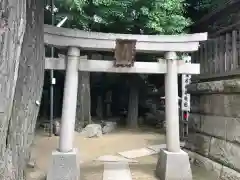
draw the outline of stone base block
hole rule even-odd
[[[166,150],[161,148],[160,155],[157,165],[156,172],[157,177],[161,179],[159,180],[192,180],[192,173],[190,164],[189,157],[187,153],[181,150],[182,151],[175,153],[169,152]]]
[[[52,154],[52,158],[50,167],[49,171],[47,175],[47,180],[65,180],[63,179],[72,180],[80,180],[80,170],[77,155],[78,157],[77,149],[73,149],[73,151],[66,153],[55,151]]]

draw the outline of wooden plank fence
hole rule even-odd
[[[204,79],[217,77],[219,76],[240,74],[240,32],[239,30],[235,30],[233,31],[225,34],[215,38],[209,39],[209,40],[202,43],[201,43],[198,51],[193,53],[192,56],[193,62],[198,63],[200,63],[201,67],[200,71],[201,73],[202,74],[198,77]]]

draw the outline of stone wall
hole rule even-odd
[[[189,119],[189,136],[185,148],[192,152],[197,153],[199,157],[202,157],[200,161],[206,161],[218,164],[218,166],[213,166],[213,170],[217,172],[222,179],[240,179],[240,78],[236,78],[234,79],[203,82],[192,84],[188,86],[188,90],[191,95],[191,113]],[[206,162],[201,163],[206,164]],[[231,169],[231,173],[229,173]]]

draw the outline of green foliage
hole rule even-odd
[[[67,15],[70,17],[69,27],[87,30],[107,32],[122,33],[133,33],[156,34],[169,34],[182,33],[184,30],[191,22],[189,18],[185,17],[186,12],[185,11],[187,5],[184,0],[56,0],[56,6],[59,10],[56,17],[61,17]]]

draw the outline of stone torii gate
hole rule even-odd
[[[179,126],[178,93],[178,74],[200,74],[200,64],[185,63],[183,60],[179,60],[177,56],[177,52],[190,52],[197,51],[199,46],[199,42],[207,40],[207,33],[176,35],[143,35],[115,34],[91,32],[55,27],[46,25],[44,31],[45,31],[44,38],[45,44],[52,45],[58,47],[68,47],[68,54],[66,59],[56,58],[45,58],[45,69],[51,69],[66,70],[61,126],[61,130],[59,144],[59,149],[52,153],[52,163],[47,178],[49,180],[69,179],[74,180],[79,180],[80,171],[78,167],[77,156],[77,150],[73,148],[73,144],[78,84],[78,71],[119,73],[133,73],[156,74],[165,74],[165,104],[166,122],[167,126],[166,131],[166,140],[167,148],[160,151],[160,158],[156,168],[157,175],[162,180],[192,180],[192,174],[189,161],[188,154],[180,149]],[[89,61],[80,56],[80,49],[89,50],[110,51],[114,51],[117,39],[128,40],[132,40],[136,41],[136,45],[135,49],[137,52],[152,53],[158,53],[163,52],[165,57],[157,62],[136,62],[130,67],[118,67],[114,66],[114,61],[107,61],[94,59]]]

